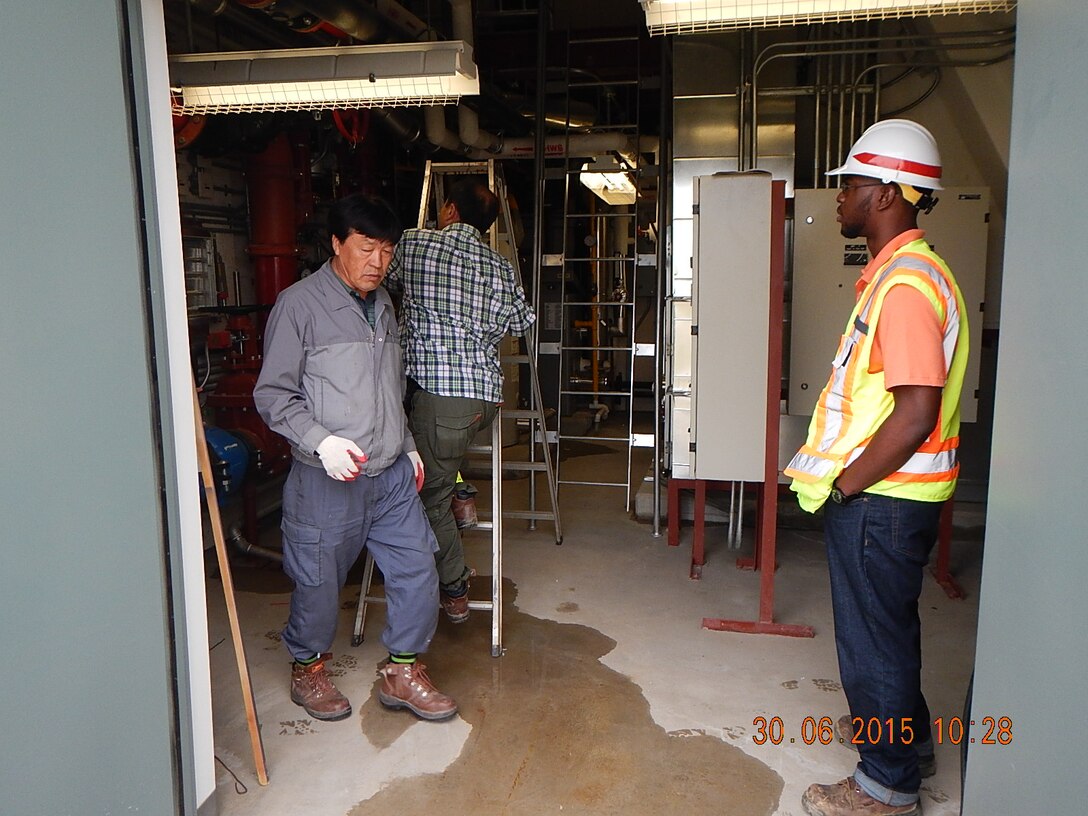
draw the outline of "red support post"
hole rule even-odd
[[[954,600],[964,599],[965,595],[964,591],[951,573],[949,568],[951,545],[953,530],[953,499],[949,498],[945,503],[940,517],[939,528],[937,562],[935,567],[931,568],[931,573],[949,597]]]

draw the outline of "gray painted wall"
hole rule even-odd
[[[1008,716],[1012,719],[1012,742],[1006,746],[971,745],[963,812],[969,816],[1087,812],[1084,794],[1084,725],[1088,720],[1088,637],[1085,622],[1088,617],[1088,527],[1086,523],[1084,466],[1088,459],[1088,274],[1080,257],[1086,222],[1082,174],[1088,129],[1088,91],[1083,81],[1088,69],[1088,7],[1083,0],[1037,0],[1019,4],[1008,196],[1008,219],[989,501],[977,647],[973,719]]]
[[[5,816],[126,813],[168,814],[175,811],[175,720],[168,632],[161,474],[151,364],[139,199],[130,134],[121,3],[47,2],[6,4],[0,42],[4,65],[0,87],[0,188],[3,192],[3,291],[0,297],[0,377],[5,438],[0,475],[0,738],[0,810]]]

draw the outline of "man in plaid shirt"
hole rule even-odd
[[[400,323],[410,402],[409,425],[425,467],[425,480],[420,495],[439,545],[436,557],[443,609],[455,624],[468,618],[468,569],[451,503],[461,462],[475,434],[493,422],[502,399],[503,378],[497,345],[507,333],[523,336],[536,318],[509,262],[483,242],[483,234],[497,218],[499,200],[478,177],[466,177],[455,184],[438,214],[438,230],[407,229],[397,246],[384,283],[392,294],[401,298]]]

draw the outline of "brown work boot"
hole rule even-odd
[[[451,503],[451,507],[457,528],[460,530],[473,528],[478,526],[478,518],[475,500],[474,496],[454,493]]]
[[[291,701],[303,707],[309,715],[319,720],[334,721],[348,717],[352,710],[348,699],[341,694],[332,682],[325,668],[325,664],[332,654],[322,654],[315,662],[305,667],[295,662],[292,666],[291,691]]]
[[[463,623],[467,621],[470,613],[467,586],[464,594],[458,597],[451,597],[444,592],[440,591],[440,603],[443,610],[451,622],[455,624]]]
[[[457,711],[457,705],[452,698],[438,691],[425,673],[425,667],[422,663],[400,664],[390,662],[377,671],[383,678],[378,700],[385,706],[393,709],[407,708],[421,718],[428,720],[442,720],[453,716]]]
[[[465,623],[470,615],[468,590],[470,585],[470,579],[476,575],[476,570],[470,567],[469,574],[464,583],[464,594],[452,597],[440,587],[440,603],[441,607],[451,622],[455,624]]]
[[[871,797],[860,788],[852,776],[832,785],[812,784],[802,796],[802,805],[805,812],[811,816],[922,816],[920,801],[900,806],[887,805]]]
[[[836,730],[841,743],[857,751],[858,745],[854,742],[855,734],[860,739],[866,739],[865,730],[858,734],[851,714],[846,714],[839,718],[836,724]],[[934,776],[936,772],[936,766],[935,755],[931,754],[926,755],[918,754],[918,761],[919,770],[921,778],[928,778]]]

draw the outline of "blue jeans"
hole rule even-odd
[[[931,750],[930,713],[920,686],[921,649],[918,605],[924,570],[937,537],[942,504],[866,494],[844,506],[829,502],[824,505],[824,520],[840,674],[852,718],[862,718],[863,736],[870,734],[873,741],[858,745],[861,758],[854,776],[861,789],[877,800],[896,806],[916,802],[920,783],[917,754]],[[904,717],[914,734],[903,728]]]

